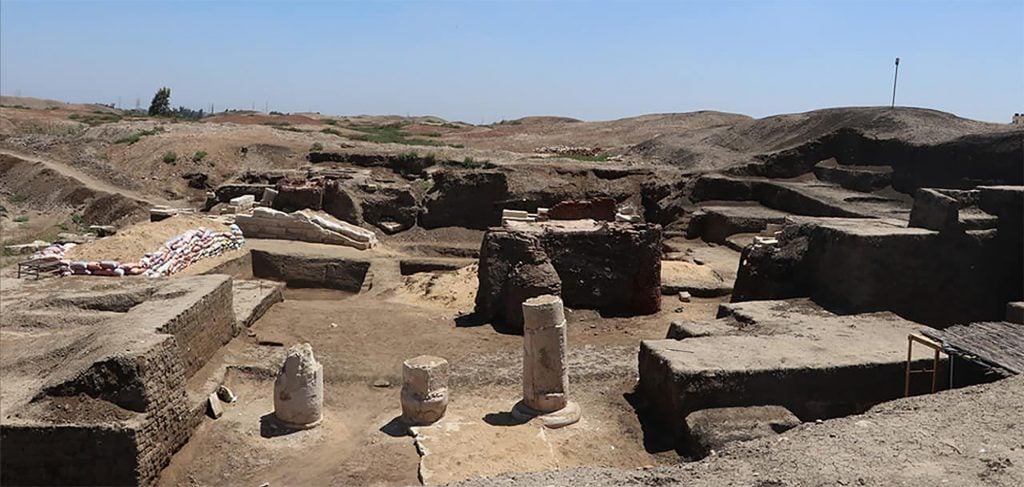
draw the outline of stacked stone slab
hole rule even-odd
[[[308,429],[319,425],[322,419],[323,395],[323,366],[314,358],[311,346],[307,343],[301,343],[290,348],[274,385],[274,413],[277,420],[287,427],[297,429]]]
[[[404,361],[403,366],[403,386],[401,392],[402,421],[410,425],[429,425],[441,419],[446,411],[448,400],[448,362],[443,358],[423,355]]]
[[[255,208],[251,215],[237,215],[236,224],[241,228],[244,235],[249,238],[263,238],[296,240],[337,245],[342,245],[364,250],[374,247],[378,240],[373,232],[336,219],[324,213],[307,210],[287,213],[267,208]]]

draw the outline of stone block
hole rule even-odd
[[[944,232],[945,231],[955,231],[959,229],[959,219],[960,203],[954,198],[941,193],[933,189],[919,189],[914,196],[914,203],[910,217],[909,226]]]
[[[1019,324],[1024,324],[1024,301],[1017,302],[1013,302],[1007,303],[1006,312],[1006,321]]]
[[[786,431],[802,423],[792,412],[781,406],[770,405],[763,406],[714,408],[696,411],[688,415],[685,420],[687,432],[686,447],[692,453],[699,456],[704,456],[733,442],[751,440],[775,435]]]
[[[219,419],[223,414],[223,407],[217,393],[211,393],[208,397],[207,403],[208,407],[208,412],[211,417],[215,419]]]
[[[229,200],[229,204],[235,206],[236,209],[241,210],[245,210],[250,208],[254,205],[255,201],[255,196],[250,194],[240,196],[236,197]]]

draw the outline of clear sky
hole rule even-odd
[[[139,97],[144,108],[160,85],[171,87],[173,106],[260,109],[348,114],[434,115],[476,123],[534,115],[560,115],[596,120],[659,112],[679,112],[709,109],[763,116],[835,106],[889,105],[895,56],[901,57],[897,105],[930,107],[981,120],[1008,122],[1014,112],[1024,112],[1024,0],[982,1],[811,1],[537,2],[533,1],[219,2],[70,2],[2,0],[0,4],[0,93],[84,102],[121,103],[131,108]]]

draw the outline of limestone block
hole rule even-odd
[[[255,201],[255,196],[250,194],[240,196],[236,197],[229,200],[229,204],[234,206],[240,210],[244,210],[250,208],[254,205]]]
[[[1006,321],[1019,324],[1024,324],[1024,302],[1013,302],[1007,303],[1006,312]]]
[[[568,371],[566,364],[566,325],[562,302],[559,297],[550,294],[527,299],[522,305],[524,321],[524,367],[523,380],[525,405],[541,413],[553,412],[565,407],[567,403]]]
[[[260,202],[261,206],[271,207],[276,196],[277,196],[278,192],[277,190],[270,188],[265,188],[262,195]]]
[[[448,362],[443,358],[423,355],[407,360],[403,364],[403,386],[401,391],[402,421],[411,425],[427,425],[435,422],[442,418],[446,410],[448,402]]]
[[[232,403],[236,401],[237,397],[227,386],[221,385],[218,389],[216,394],[218,398],[222,401],[226,403]]]
[[[208,402],[209,412],[211,416],[215,419],[220,418],[223,414],[223,407],[217,393],[211,393],[208,398]]]
[[[274,395],[275,417],[286,426],[298,429],[305,429],[317,426],[322,421],[323,393],[323,369],[321,364],[315,360],[311,346],[307,343],[300,343],[290,348],[274,385]]]

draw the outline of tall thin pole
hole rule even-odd
[[[899,60],[898,56],[895,60],[895,66],[894,79],[892,99],[891,108],[895,108],[895,101],[897,82],[898,74]]]

